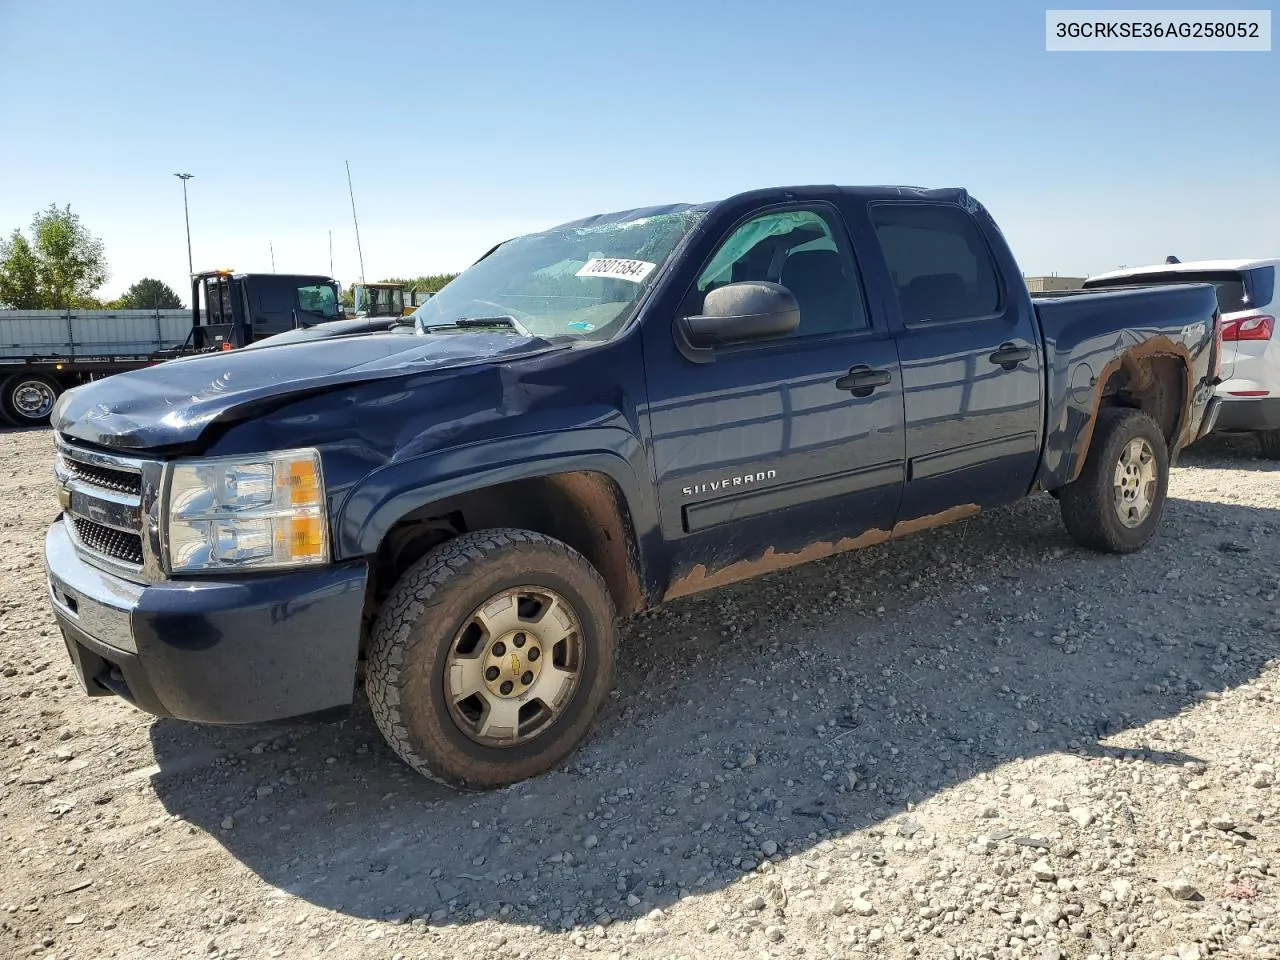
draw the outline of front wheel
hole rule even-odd
[[[20,426],[39,426],[47,424],[61,389],[57,382],[45,376],[30,374],[19,374],[11,377],[0,386],[0,406],[8,419]]]
[[[1106,408],[1099,411],[1094,435],[1083,470],[1077,479],[1061,489],[1060,504],[1063,521],[1073,539],[1091,549],[1115,553],[1130,553],[1140,549],[1153,537],[1159,525],[1166,499],[1169,471],[1166,442],[1160,428],[1151,417],[1139,410],[1127,408]]]
[[[560,541],[525,530],[497,529],[464,534],[437,547],[408,569],[392,590],[377,619],[367,654],[366,689],[375,721],[394,751],[414,769],[432,779],[465,789],[502,787],[550,770],[570,755],[584,737],[614,678],[615,611],[604,581],[585,558]]]

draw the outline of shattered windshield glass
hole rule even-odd
[[[674,212],[581,226],[568,226],[509,240],[453,280],[413,313],[417,334],[428,334],[468,320],[465,326],[487,322],[546,338],[575,337],[606,340],[620,330],[670,254],[703,215],[703,211],[681,209]]]

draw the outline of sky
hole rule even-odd
[[[594,213],[660,203],[707,201],[756,187],[812,183],[965,186],[992,211],[1026,274],[1088,275],[1117,267],[1180,258],[1280,256],[1280,45],[1268,53],[1047,53],[1044,5],[978,1],[862,4],[844,0],[646,0],[642,3],[361,1],[176,3],[172,0],[0,0],[0,230],[6,235],[51,203],[68,204],[105,246],[111,274],[100,295],[116,296],[142,276],[158,277],[188,298],[187,250],[179,172],[189,172],[190,229],[195,269],[272,270],[283,272],[330,273],[348,284],[361,273],[344,161],[350,163],[366,279],[462,270],[497,241]]]

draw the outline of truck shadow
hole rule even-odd
[[[1272,460],[1262,457],[1257,443],[1252,436],[1213,434],[1184,451],[1181,465],[1210,469],[1253,470],[1260,472],[1280,472],[1280,460]]]
[[[587,743],[567,768],[501,792],[455,795],[408,772],[383,744],[362,704],[342,724],[245,732],[156,721],[150,730],[160,771],[152,783],[166,809],[211,834],[233,855],[271,885],[319,906],[364,918],[466,923],[485,917],[558,929],[637,917],[689,895],[723,888],[755,869],[766,852],[793,857],[861,831],[853,845],[870,872],[929,839],[908,808],[1018,758],[1059,755],[1063,764],[1124,757],[1136,763],[1178,765],[1196,759],[1194,743],[1168,746],[1142,728],[1255,678],[1280,651],[1272,619],[1280,558],[1280,510],[1186,500],[1171,500],[1163,534],[1145,552],[1126,558],[1092,555],[1070,545],[1050,497],[1038,497],[965,523],[670,605],[631,622],[626,629],[617,690]],[[1009,800],[993,821],[972,813],[972,836],[1015,828],[1026,812]],[[1069,819],[1038,808],[1033,815],[1043,831],[1076,829]],[[1186,465],[1209,466],[1217,451],[1195,451]],[[973,792],[996,791],[990,782],[976,782]],[[1220,607],[1224,585],[1236,602]],[[1224,615],[1238,628],[1223,634]]]

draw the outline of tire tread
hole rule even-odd
[[[494,528],[460,535],[438,546],[417,561],[398,580],[379,613],[367,651],[366,692],[375,722],[395,753],[414,770],[435,782],[458,789],[459,783],[437,771],[431,757],[416,747],[401,712],[401,696],[409,657],[405,655],[413,639],[415,627],[437,607],[442,588],[459,578],[466,577],[473,566],[484,563],[493,553],[523,544],[534,544],[556,551],[568,565],[588,579],[607,601],[611,624],[614,619],[614,606],[602,577],[583,556],[559,540],[531,531],[514,528]]]
[[[1145,546],[1158,526],[1164,505],[1168,473],[1168,458],[1163,436],[1156,422],[1143,411],[1125,407],[1108,407],[1098,411],[1098,421],[1085,465],[1076,480],[1062,488],[1059,499],[1062,519],[1069,533],[1078,544],[1094,550],[1120,554],[1131,553]],[[1156,515],[1151,532],[1145,537],[1128,536],[1113,513],[1110,472],[1122,446],[1140,433],[1145,433],[1157,446],[1157,457],[1160,461],[1157,500],[1153,508]]]

